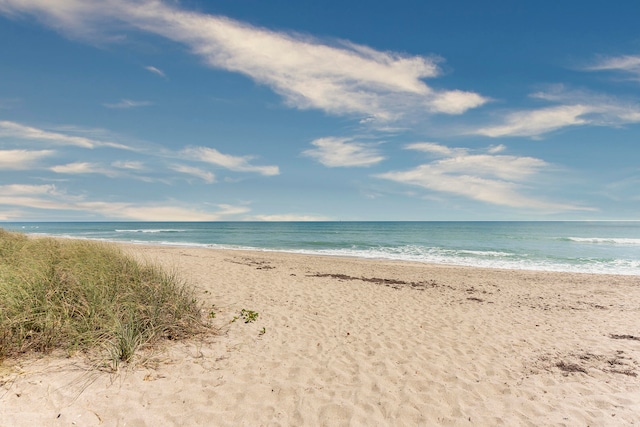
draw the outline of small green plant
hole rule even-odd
[[[264,326],[259,332],[259,334],[260,336],[265,334],[266,333],[266,329]]]
[[[242,309],[240,315],[243,319],[245,324],[246,323],[251,323],[257,320],[257,319],[259,315],[257,312],[250,310]]]
[[[259,313],[256,312],[251,310],[242,309],[239,316],[234,316],[230,323],[234,323],[237,320],[241,318],[243,319],[244,323],[251,323],[257,320]]]

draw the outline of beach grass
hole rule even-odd
[[[115,369],[123,362],[129,362],[140,347],[152,345],[163,339],[174,340],[193,336],[206,329],[199,303],[195,297],[194,290],[176,276],[152,264],[141,263],[123,253],[117,246],[94,241],[33,238],[0,229],[0,360],[31,352],[48,352],[59,349],[70,353],[83,352],[90,355],[98,355]]]

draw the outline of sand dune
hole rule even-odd
[[[511,271],[273,253],[144,246],[124,246],[137,256],[178,270],[181,276],[195,285],[208,310],[213,310],[220,334],[201,340],[170,345],[145,356],[149,360],[115,374],[86,369],[81,359],[53,357],[24,361],[3,371],[0,390],[0,425],[97,426],[211,425],[216,426],[338,426],[525,425],[610,426],[640,424],[640,277]],[[242,309],[258,313],[254,322],[244,323]]]

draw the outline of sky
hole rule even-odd
[[[637,1],[401,0],[0,0],[0,221],[144,221],[633,220],[640,219],[640,9]]]

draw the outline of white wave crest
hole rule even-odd
[[[630,238],[606,238],[590,237],[586,238],[580,237],[568,237],[567,240],[580,243],[605,244],[630,245],[640,245],[640,239]]]
[[[187,230],[181,229],[116,229],[115,232],[122,233],[173,233],[184,232]]]

